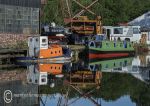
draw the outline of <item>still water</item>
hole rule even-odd
[[[150,106],[150,57],[149,53],[144,55],[138,55],[134,57],[119,58],[115,59],[99,60],[85,60],[79,59],[77,61],[70,63],[62,63],[58,64],[54,63],[48,64],[19,64],[15,65],[18,67],[13,67],[0,69],[0,106],[6,105],[11,106],[33,106],[37,105],[44,106]],[[7,90],[11,90],[6,94],[3,93]],[[5,103],[9,101],[11,103]]]

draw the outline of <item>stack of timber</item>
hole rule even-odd
[[[135,44],[135,45],[137,52],[141,53],[146,52],[148,52],[149,51],[147,43],[147,35],[146,34],[142,34],[140,41],[140,43],[139,44]]]
[[[146,34],[142,34],[140,41],[141,44],[146,44],[147,38]]]
[[[141,64],[142,66],[146,64],[146,56],[142,55],[140,55],[139,58],[141,60]]]

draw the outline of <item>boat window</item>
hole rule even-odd
[[[54,52],[57,53],[57,51]]]
[[[53,54],[53,52],[50,53]]]
[[[92,42],[90,46],[93,47],[94,47],[94,43]]]
[[[56,67],[55,68],[56,70]]]
[[[115,62],[114,65],[115,66],[116,66]]]
[[[35,83],[37,83],[38,82],[36,78]]]
[[[102,42],[100,42],[100,49],[102,46]]]
[[[139,34],[140,32],[138,28],[133,28],[133,34]]]
[[[90,65],[90,70],[95,70],[93,68],[95,67],[92,65]]]
[[[38,42],[38,38],[36,38],[36,42]]]
[[[122,66],[122,62],[120,62],[120,66]]]
[[[131,47],[131,44],[129,44],[129,47]]]
[[[114,43],[114,47],[116,47],[117,46],[115,41]]]
[[[124,48],[127,48],[127,41],[125,39],[123,43],[124,43]]]
[[[98,71],[99,69],[99,65],[97,63],[95,66],[95,71]]]
[[[95,44],[97,48],[99,45],[99,43],[97,42]]]
[[[124,66],[127,66],[127,60],[124,61]]]
[[[99,66],[100,71],[102,67],[100,63]]]
[[[51,65],[51,70],[53,68]]]
[[[59,52],[60,54],[60,49]]]
[[[45,43],[46,41],[46,39],[42,39],[42,42]]]
[[[117,41],[121,41],[121,39],[122,38],[118,37]]]
[[[109,47],[109,45],[110,44],[106,43],[106,46]]]
[[[60,70],[60,67],[59,68]]]
[[[123,28],[114,28],[114,34],[123,34]]]
[[[43,78],[42,80],[41,78],[41,82],[46,82],[46,79]]]

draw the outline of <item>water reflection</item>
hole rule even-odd
[[[132,93],[136,93],[138,92],[140,94],[142,92],[141,87],[145,87],[143,88],[147,91],[144,91],[144,97],[150,98],[147,94],[147,92],[150,92],[148,89],[149,85],[150,75],[149,60],[149,56],[145,56],[146,61],[142,60],[141,60],[138,55],[135,59],[135,57],[130,57],[114,59],[106,60],[90,61],[92,60],[88,61],[78,60],[80,61],[74,63],[60,64],[40,64],[32,65],[28,66],[29,71],[28,76],[28,82],[31,83],[38,84],[39,88],[40,94],[47,94],[47,97],[43,96],[41,100],[47,100],[47,103],[47,105],[84,105],[85,103],[90,106],[93,105],[100,106],[103,104],[108,105],[119,104],[124,103],[124,104],[133,106],[137,104],[137,99],[138,101],[141,99],[140,96],[136,97],[133,96]],[[135,89],[137,89],[137,90],[136,92],[131,91]],[[45,105],[43,101],[39,102],[44,105]],[[48,99],[45,98],[50,98],[52,99]],[[128,102],[123,102],[123,101],[127,101]],[[137,88],[140,87],[139,89]]]
[[[130,57],[105,60],[91,60],[85,61],[80,59],[78,62],[67,63],[63,64],[61,63],[39,64],[35,64],[27,65],[26,78],[26,83],[20,83],[18,86],[16,83],[16,88],[19,86],[24,86],[19,88],[23,89],[18,91],[14,89],[12,90],[12,86],[6,87],[4,83],[0,83],[1,88],[5,89],[5,88],[9,89],[16,93],[17,92],[22,93],[26,93],[28,92],[36,94],[46,94],[39,97],[31,98],[37,101],[35,102],[29,102],[32,104],[39,104],[45,106],[50,106],[48,105],[57,106],[74,106],[78,105],[91,106],[118,106],[122,105],[131,106],[141,105],[148,106],[150,105],[150,95],[149,97],[150,91],[149,87],[150,77],[150,55],[139,55],[136,57]],[[20,102],[21,101],[27,98],[21,98]],[[27,88],[27,91],[23,90]],[[14,105],[17,102],[13,102]],[[16,100],[20,103],[17,98]]]
[[[100,61],[90,62],[89,65],[88,64],[90,70],[95,71],[101,70],[103,72],[113,72],[113,70],[117,70],[117,69],[122,71],[123,70],[128,66],[130,66],[132,63],[133,57],[130,57],[126,58],[122,58],[116,59],[104,60]]]
[[[88,66],[90,70],[95,71],[101,70],[103,72],[120,73],[127,73],[132,75],[140,80],[144,82],[149,83],[150,79],[150,56],[148,55],[146,56],[140,55],[138,56],[133,58],[133,57],[124,58],[116,59],[107,60],[92,62],[90,62]]]

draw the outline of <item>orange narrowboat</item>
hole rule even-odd
[[[36,37],[29,37],[28,42],[28,46],[29,48],[28,52],[28,56],[33,58],[36,59],[34,58],[39,59],[50,59],[59,60],[63,60],[67,59],[67,60],[71,59],[71,50],[67,47],[63,47],[59,44],[49,44],[48,37],[49,36],[40,36]]]
[[[47,72],[49,74],[57,75],[62,73],[63,64],[39,64],[39,71],[42,72]]]

